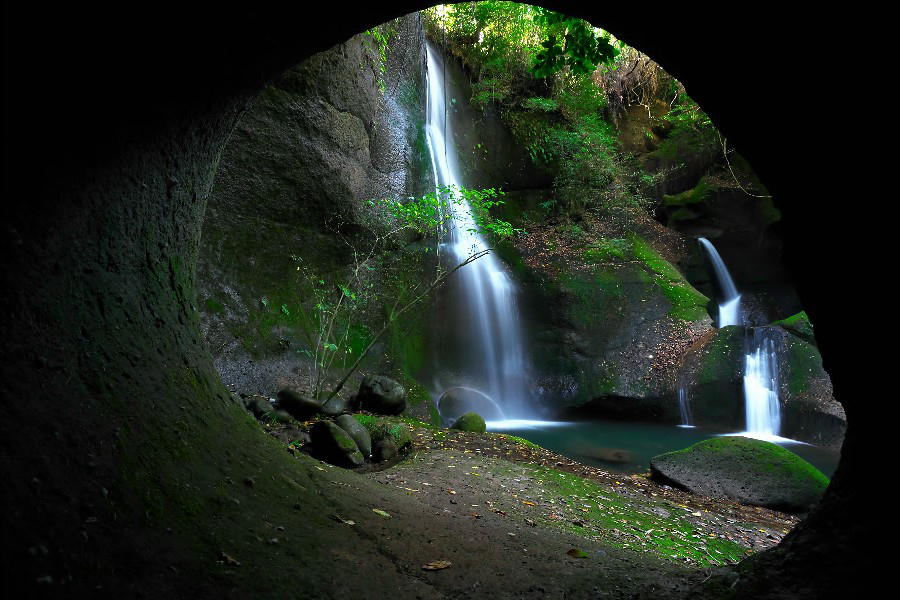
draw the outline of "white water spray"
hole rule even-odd
[[[461,269],[457,275],[463,306],[457,307],[464,317],[459,325],[470,344],[467,373],[479,381],[483,391],[501,408],[504,419],[529,417],[528,389],[526,384],[527,368],[516,302],[514,284],[495,257],[489,253]],[[426,132],[437,186],[462,186],[453,136],[452,124],[447,118],[447,101],[443,65],[430,43],[426,44],[428,86]],[[488,247],[479,233],[468,202],[448,203],[452,216],[448,243],[457,264]]]

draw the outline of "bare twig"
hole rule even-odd
[[[772,198],[772,195],[760,195],[754,194],[749,191],[741,184],[733,170],[730,162],[728,158],[727,140],[717,132],[718,137],[721,144],[723,155],[729,170],[735,182],[742,191],[749,196],[757,198]]]
[[[359,365],[379,338],[383,335],[400,316],[430,294],[433,290],[443,284],[450,276],[463,267],[490,253],[492,249],[485,249],[473,254],[450,270],[439,274],[434,280],[409,302],[398,310],[400,298],[396,300],[383,327],[373,337],[344,376],[330,393],[326,400],[330,399],[339,393],[351,375],[355,372]]]

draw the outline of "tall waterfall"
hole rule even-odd
[[[739,435],[768,440],[784,440],[778,436],[780,429],[780,404],[778,390],[778,361],[774,342],[764,329],[750,328],[746,344],[743,373],[743,389],[745,409],[745,431]],[[704,238],[698,238],[710,260],[720,289],[723,296],[719,304],[719,327],[741,324],[740,295],[724,262],[711,242]],[[681,401],[681,389],[678,397]]]
[[[513,282],[493,254],[489,253],[464,267],[455,275],[460,305],[455,307],[458,323],[453,324],[456,331],[466,342],[466,376],[498,406],[503,419],[521,419],[528,416],[527,362],[525,357],[516,301],[516,290]],[[429,42],[426,46],[428,87],[426,133],[437,186],[461,186],[463,182],[458,167],[457,151],[453,139],[453,128],[448,116],[447,94],[442,60]],[[468,203],[448,203],[452,215],[448,235],[448,245],[452,251],[451,259],[457,264],[488,247],[482,236],[477,233],[474,218]]]

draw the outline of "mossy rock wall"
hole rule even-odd
[[[412,14],[379,27],[390,38],[383,63],[374,37],[363,33],[290,69],[266,88],[242,117],[222,155],[204,223],[198,271],[203,332],[224,382],[239,390],[272,395],[275,388],[296,383],[305,374],[303,351],[309,344],[300,307],[305,281],[300,268],[324,275],[341,272],[352,262],[349,248],[336,233],[363,247],[359,225],[371,218],[366,200],[384,197],[418,195],[430,189],[432,176],[424,135],[424,36],[420,16]],[[356,353],[365,346],[382,318],[378,311],[359,319],[347,343]],[[376,369],[386,359],[388,339],[373,349],[368,366]],[[408,275],[415,279],[423,266],[411,253]]]
[[[555,264],[545,269],[531,268],[515,248],[504,248],[503,257],[512,265],[522,285],[521,298],[527,328],[532,335],[533,365],[539,398],[548,411],[575,408],[608,417],[677,420],[677,410],[659,399],[674,394],[680,354],[701,335],[710,330],[713,324],[706,310],[708,299],[691,287],[667,256],[676,261],[677,245],[650,225],[612,237],[586,241],[576,261]]]
[[[452,127],[452,137],[449,141],[456,147],[463,183],[471,188],[500,187],[507,191],[541,189],[552,195],[549,189],[552,183],[552,175],[535,167],[522,145],[517,143],[509,127],[503,120],[500,107],[494,103],[489,103],[482,109],[473,107],[470,101],[472,94],[471,80],[473,75],[464,69],[456,57],[449,56],[437,40],[432,46],[439,52],[437,58],[444,71],[449,96],[447,102],[448,120]]]

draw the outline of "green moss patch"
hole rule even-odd
[[[635,258],[640,261],[653,273],[652,280],[671,304],[670,316],[689,321],[696,321],[708,316],[706,308],[709,301],[707,297],[694,288],[674,266],[655,251],[646,240],[635,234],[629,236]]]
[[[717,189],[706,177],[702,177],[695,187],[678,194],[670,195],[663,195],[663,201],[665,206],[681,206],[701,203],[707,200],[710,194]]]
[[[657,555],[665,559],[708,566],[737,562],[747,555],[747,549],[732,541],[704,534],[696,522],[689,518],[690,512],[666,502],[656,502],[639,500],[623,495],[614,486],[606,486],[578,476],[542,466],[522,465],[523,472],[541,489],[540,507],[552,509],[541,521],[545,524],[585,537],[596,539],[613,546]]]
[[[781,320],[775,321],[771,324],[779,326],[785,329],[811,343],[815,342],[813,326],[805,311],[801,312]]]
[[[821,355],[816,347],[812,344],[795,336],[789,335],[786,345],[788,354],[786,362],[787,372],[787,384],[789,393],[795,397],[803,394],[809,390],[813,381],[818,379],[827,378],[827,374],[823,371]]]
[[[399,418],[381,417],[365,414],[353,414],[354,418],[368,430],[372,440],[373,444],[385,439],[388,439],[394,443],[398,449],[410,445],[412,440],[410,427]]]
[[[453,424],[451,428],[469,432],[482,433],[486,432],[486,424],[484,418],[479,414],[472,412],[468,412],[459,417]]]
[[[607,262],[613,260],[624,260],[630,257],[632,250],[630,240],[623,238],[611,238],[607,239],[602,239],[592,245],[583,252],[583,257],[587,263],[596,263]]]

